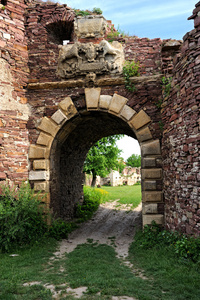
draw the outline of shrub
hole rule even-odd
[[[103,11],[99,8],[94,7],[92,11],[94,13],[99,15],[103,13]]]
[[[7,185],[1,186],[2,193],[0,197],[0,251],[9,251],[14,247],[24,245],[36,240],[42,236],[47,230],[47,226],[43,216],[42,208],[41,207],[41,203],[38,199],[39,195],[35,195],[33,191],[28,183],[23,183],[19,189],[15,187],[11,188]]]
[[[136,91],[136,87],[131,83],[130,78],[132,77],[139,76],[139,69],[140,65],[139,62],[135,62],[134,60],[132,61],[126,61],[123,67],[123,75],[125,79],[125,85],[126,89],[133,92]]]
[[[195,262],[200,261],[200,238],[195,238],[191,236],[187,236],[183,234],[176,232],[172,232],[164,230],[158,225],[154,222],[151,223],[153,224],[144,226],[143,231],[137,234],[135,242],[141,247],[145,249],[150,249],[150,248],[167,246],[171,248],[171,249],[179,258],[186,259],[190,259]]]
[[[76,208],[76,217],[79,218],[79,221],[85,221],[91,218],[94,213],[98,208],[101,202],[105,201],[106,198],[108,194],[109,193],[103,190],[104,189],[97,188],[93,188],[86,186],[85,185],[83,190],[84,192],[84,200],[82,205],[78,204]]]
[[[65,239],[67,238],[69,233],[73,231],[77,226],[74,222],[70,223],[58,218],[59,219],[56,219],[52,220],[52,223],[50,227],[49,226],[48,236],[53,238],[57,240]]]

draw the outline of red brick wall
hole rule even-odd
[[[174,62],[173,77],[171,93],[164,103],[162,111],[162,116],[164,124],[163,141],[163,148],[162,146],[163,156],[164,180],[165,208],[166,226],[171,229],[181,231],[188,234],[200,235],[200,177],[199,173],[200,167],[200,136],[199,132],[200,110],[199,100],[200,84],[200,56],[199,47],[200,43],[199,38],[200,26],[199,17],[197,17],[197,12],[200,11],[200,5],[194,10],[195,25],[195,29],[185,35],[183,45],[181,49],[181,53],[175,58]]]
[[[26,124],[28,119],[29,109],[27,103],[27,99],[25,94],[29,71],[27,63],[28,63],[27,41],[25,37],[24,18],[24,13],[26,6],[23,0],[15,1],[8,0],[5,10],[0,10],[0,61],[1,65],[0,78],[0,150],[0,180],[8,179],[17,183],[23,179],[27,179],[28,171],[27,151],[29,146],[28,139],[28,132],[26,128]]]

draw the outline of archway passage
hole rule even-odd
[[[115,93],[113,96],[101,95],[101,88],[85,89],[86,109],[78,112],[70,97],[67,97],[59,103],[57,111],[53,114],[51,118],[44,117],[41,122],[38,128],[40,132],[36,145],[31,145],[29,153],[29,158],[32,162],[33,170],[30,171],[29,180],[34,183],[34,188],[36,191],[40,190],[47,194],[46,201],[47,205],[51,207],[55,215],[64,219],[68,219],[73,217],[75,206],[83,200],[83,194],[82,190],[83,182],[83,175],[82,170],[84,161],[87,153],[92,145],[98,140],[106,136],[122,133],[138,139],[141,147],[142,167],[142,191],[143,213],[143,225],[148,224],[153,220],[161,224],[163,223],[163,216],[162,177],[160,143],[159,140],[153,140],[152,135],[148,126],[151,122],[150,117],[142,110],[137,113],[130,107],[125,104],[129,100]]]

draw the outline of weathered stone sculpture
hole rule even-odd
[[[116,41],[112,43],[112,44],[105,40],[101,40],[100,44],[89,43],[85,43],[75,42],[74,44],[70,44],[62,46],[60,46],[60,50],[58,62],[57,74],[62,78],[71,78],[80,75],[85,75],[93,71],[96,74],[104,74],[109,73],[114,74],[121,73],[124,60],[124,54],[122,45]]]
[[[103,16],[101,15],[88,15],[88,16],[81,17],[83,16],[78,16],[75,20],[74,25],[75,35],[76,35],[78,39],[92,38],[96,38],[103,37],[106,31],[106,27],[107,23]]]

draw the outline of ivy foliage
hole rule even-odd
[[[169,96],[171,89],[171,87],[172,77],[162,77],[162,81],[163,95],[164,98]]]
[[[128,91],[135,92],[137,90],[134,84],[131,83],[130,78],[133,77],[141,75],[139,73],[140,63],[133,60],[131,61],[126,61],[123,67],[123,75],[125,79],[125,86]]]

